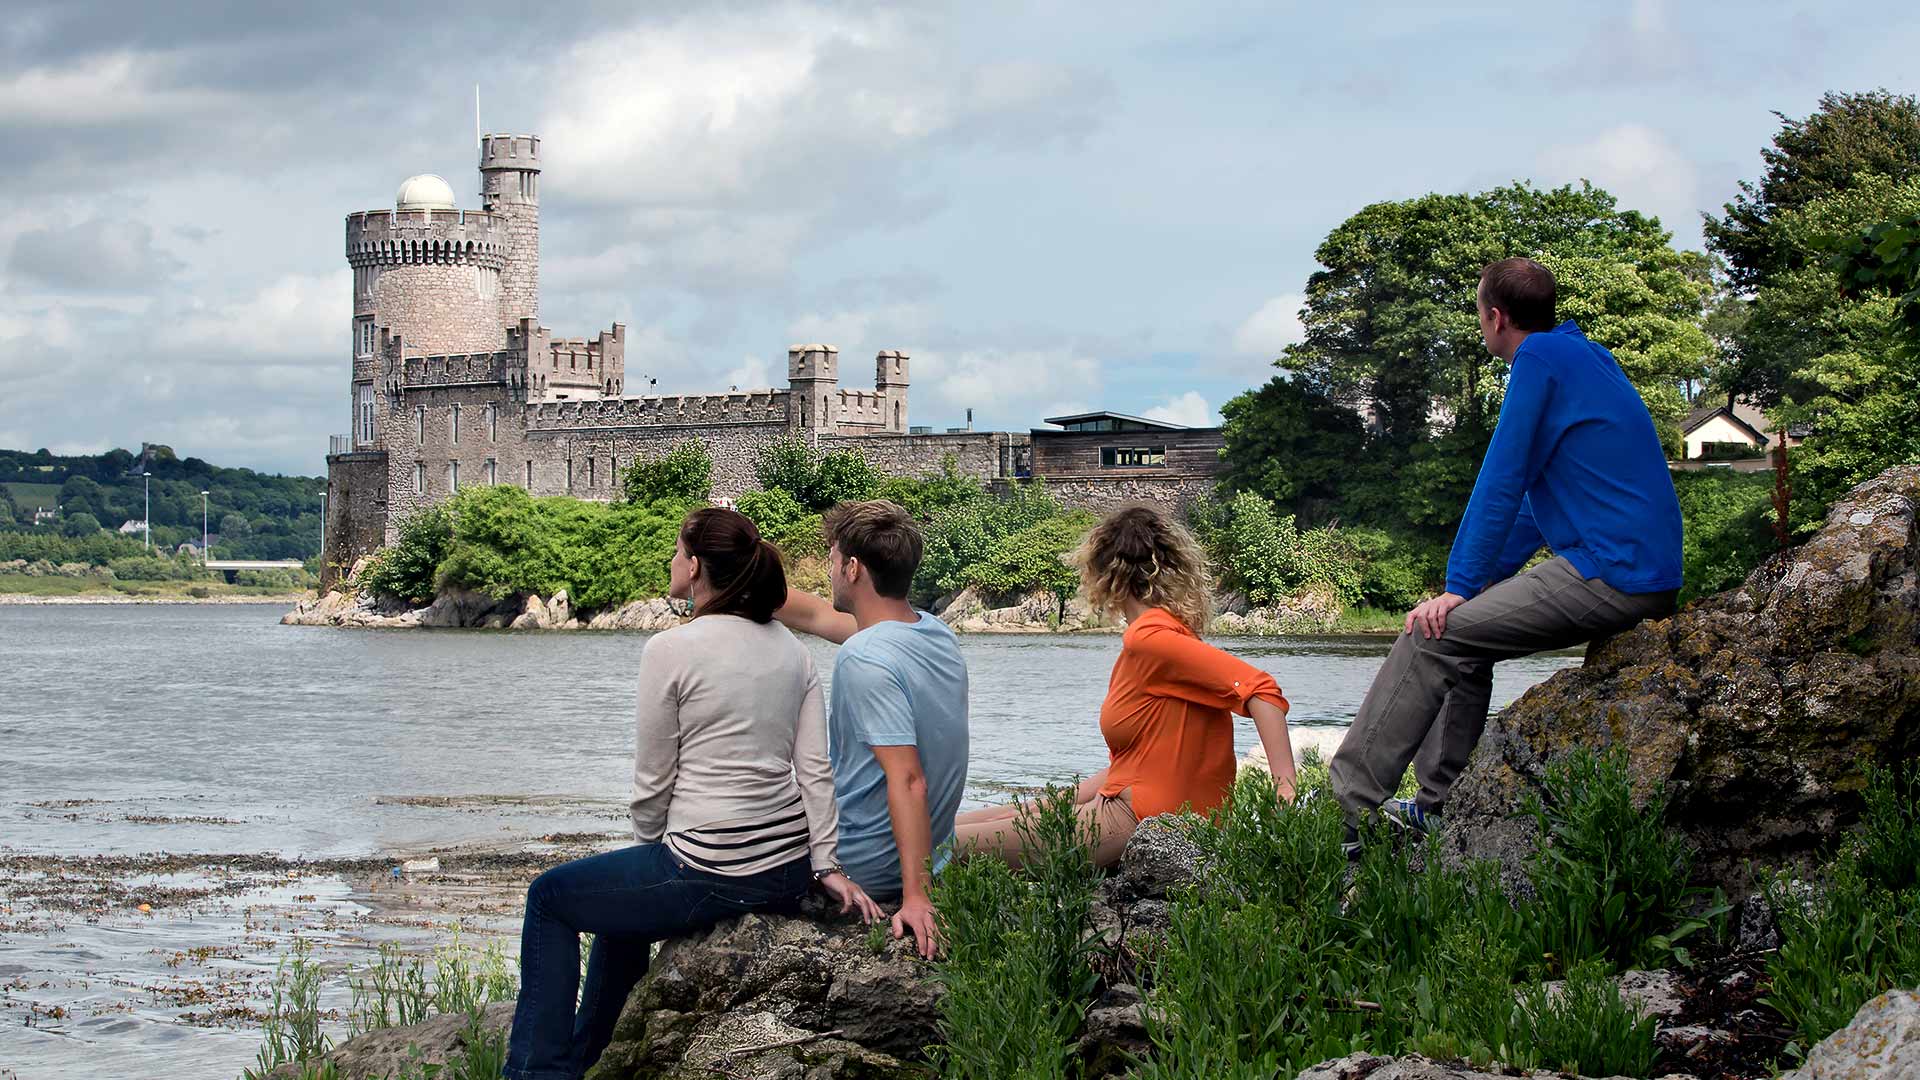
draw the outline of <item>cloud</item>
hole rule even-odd
[[[351,271],[343,268],[326,274],[285,274],[249,294],[220,302],[189,301],[187,311],[164,321],[156,339],[163,348],[200,351],[215,363],[250,363],[259,356],[306,359],[337,366],[345,395],[351,314]]]
[[[1298,314],[1305,303],[1304,294],[1288,293],[1270,299],[1244,321],[1233,334],[1232,347],[1236,353],[1268,359],[1278,358],[1287,346],[1304,341],[1305,331]]]
[[[1711,57],[1691,31],[1675,26],[1666,0],[1629,0],[1623,9],[1607,13],[1587,35],[1581,48],[1571,54],[1555,77],[1557,81],[1573,81],[1588,84],[1641,86],[1651,83],[1708,81],[1712,76]]]
[[[1621,123],[1583,141],[1551,147],[1541,153],[1536,165],[1552,183],[1586,179],[1616,195],[1622,207],[1656,215],[1683,245],[1698,236],[1701,186],[1695,166],[1684,152],[1661,132],[1640,123]]]
[[[1213,410],[1207,401],[1196,391],[1188,391],[1178,396],[1171,398],[1145,411],[1144,417],[1189,427],[1207,427],[1214,426]]]
[[[726,372],[722,377],[727,386],[736,387],[742,390],[768,389],[774,386],[771,365],[760,357],[748,356],[743,358],[740,364]]]
[[[1018,426],[1039,420],[1020,421],[1038,401],[1059,403],[1075,400],[1100,385],[1100,367],[1092,357],[1069,349],[986,349],[951,353],[928,350],[915,351],[913,376],[916,387],[924,387],[933,401],[948,407],[948,415],[957,417],[967,407],[1012,418],[1006,422]]]
[[[17,237],[8,260],[8,272],[19,279],[58,289],[86,291],[108,291],[152,289],[162,277],[178,271],[184,264],[153,244],[153,228],[139,221],[111,221],[97,218],[69,226],[52,226],[24,231]]]

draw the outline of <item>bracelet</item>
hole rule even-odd
[[[823,869],[814,870],[812,875],[815,882],[821,882],[827,877],[837,873],[840,874],[845,874],[844,868],[836,862]]]

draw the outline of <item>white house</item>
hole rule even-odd
[[[1686,459],[1699,459],[1707,454],[1708,444],[1742,446],[1761,451],[1770,451],[1782,441],[1781,436],[1773,430],[1765,414],[1758,408],[1743,400],[1736,400],[1730,404],[1706,405],[1696,409],[1684,421],[1682,427]],[[1799,444],[1803,432],[1789,431],[1785,440],[1789,448]]]
[[[130,519],[125,522],[119,527],[118,532],[123,535],[143,533],[147,527],[145,522],[138,520]]]

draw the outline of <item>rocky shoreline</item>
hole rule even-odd
[[[414,607],[387,600],[357,588],[358,567],[343,587],[322,595],[306,595],[280,620],[285,625],[367,629],[451,628],[538,631],[609,630],[656,633],[685,621],[665,598],[646,599],[591,613],[576,609],[565,589],[549,597],[518,593],[501,598],[461,588],[442,590],[428,606]],[[959,634],[1119,633],[1124,624],[1095,614],[1082,596],[1061,600],[1044,590],[1023,596],[996,597],[971,588],[939,600],[932,609]],[[1270,636],[1321,635],[1337,632],[1343,610],[1335,599],[1310,593],[1281,606],[1252,608],[1239,596],[1222,596],[1209,633],[1220,636]]]

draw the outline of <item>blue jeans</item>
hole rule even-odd
[[[664,844],[648,844],[568,862],[539,875],[528,889],[521,946],[521,983],[504,1073],[508,1080],[577,1080],[602,1054],[629,995],[647,970],[653,943],[748,912],[795,906],[811,885],[810,863],[804,856],[778,868],[743,877],[727,877],[685,867]],[[579,937],[583,931],[595,934],[582,988],[579,979]]]

